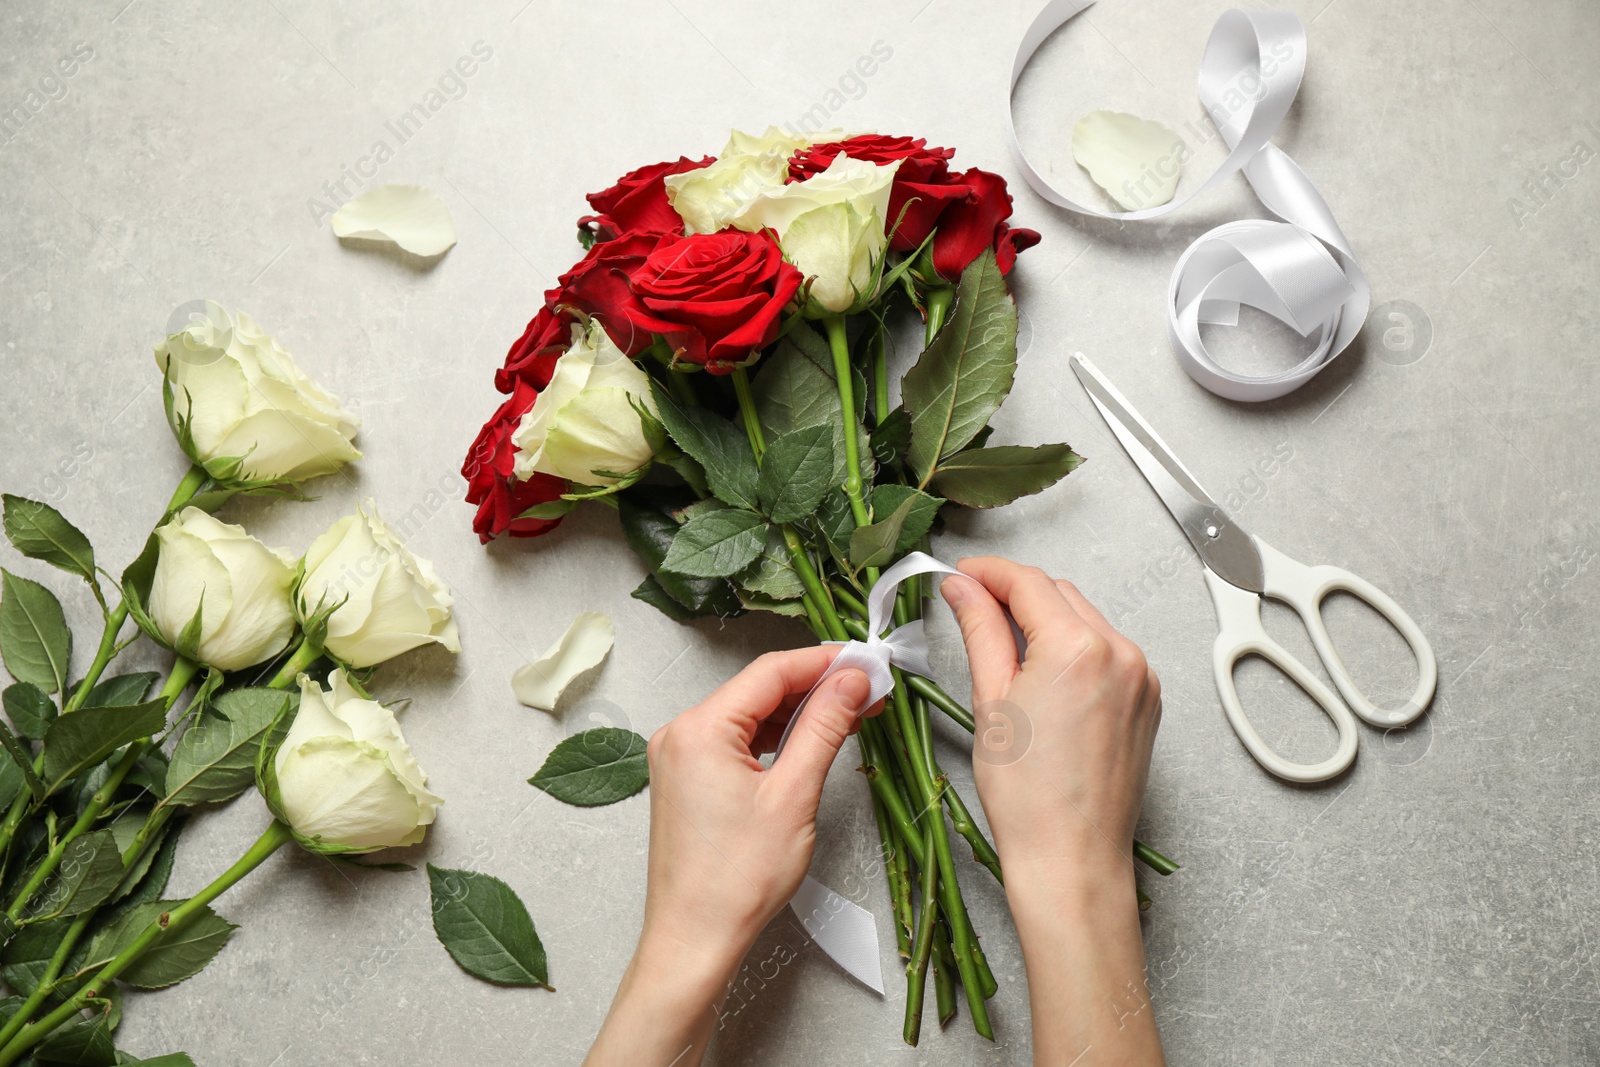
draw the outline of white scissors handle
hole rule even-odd
[[[1206,568],[1204,572],[1217,614],[1220,630],[1213,651],[1215,679],[1226,716],[1249,753],[1267,770],[1285,780],[1306,783],[1322,782],[1345,771],[1355,760],[1358,741],[1356,719],[1333,691],[1266,633],[1260,617],[1261,596],[1230,583]],[[1233,676],[1234,667],[1242,658],[1255,654],[1271,662],[1308,694],[1331,719],[1338,732],[1337,752],[1318,764],[1299,764],[1281,757],[1259,735],[1243,709]]]
[[[1415,622],[1393,599],[1366,580],[1341,568],[1326,565],[1310,567],[1290,558],[1254,536],[1263,564],[1263,593],[1294,608],[1303,621],[1318,654],[1348,707],[1367,723],[1383,729],[1403,726],[1415,720],[1430,703],[1437,685],[1437,663],[1429,642]],[[1416,660],[1419,674],[1417,686],[1409,699],[1397,709],[1379,708],[1359,690],[1335,647],[1322,616],[1322,602],[1333,591],[1344,591],[1366,602],[1403,636]]]

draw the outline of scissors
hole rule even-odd
[[[1355,717],[1384,729],[1404,726],[1419,716],[1431,702],[1437,683],[1437,663],[1429,642],[1410,616],[1388,595],[1355,574],[1335,566],[1305,566],[1243,529],[1211,498],[1153,430],[1081,352],[1071,356],[1072,367],[1117,438],[1177,522],[1201,558],[1220,628],[1213,650],[1214,676],[1227,718],[1247,750],[1266,770],[1286,780],[1305,783],[1324,781],[1343,772],[1354,762],[1358,743]],[[1378,612],[1403,636],[1417,662],[1420,676],[1412,697],[1397,709],[1378,708],[1357,687],[1333,643],[1322,616],[1322,601],[1334,590],[1353,594]],[[1258,655],[1277,667],[1311,697],[1331,719],[1338,732],[1337,750],[1329,759],[1308,765],[1281,758],[1261,737],[1243,710],[1232,673],[1239,659]],[[1338,694],[1266,633],[1261,616],[1262,596],[1283,602],[1298,613]]]

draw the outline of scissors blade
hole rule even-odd
[[[1116,437],[1182,529],[1206,566],[1232,584],[1259,594],[1263,586],[1263,564],[1252,537],[1239,527],[1199,484],[1156,433],[1088,359],[1080,352],[1071,356],[1071,366]]]

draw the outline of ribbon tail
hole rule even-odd
[[[789,904],[808,934],[822,950],[852,977],[881,995],[884,991],[876,921],[872,913],[848,900],[808,875]]]

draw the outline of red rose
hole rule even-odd
[[[652,343],[650,333],[632,328],[629,315],[640,307],[630,288],[631,279],[660,241],[673,239],[663,234],[637,231],[595,244],[581,261],[559,279],[560,287],[554,300],[557,305],[569,305],[601,321],[614,343],[629,356],[637,355]]]
[[[526,380],[518,379],[513,383],[512,394],[482,429],[468,454],[461,472],[468,482],[467,501],[479,506],[472,525],[484,544],[503,532],[525,537],[545,533],[557,525],[561,519],[523,519],[517,517],[533,505],[558,499],[568,488],[563,479],[537,473],[523,483],[512,480],[515,447],[511,439],[526,412],[533,406],[539,390]]]
[[[666,161],[639,168],[623,176],[609,189],[588,195],[587,200],[598,214],[579,219],[580,227],[593,226],[593,232],[601,242],[632,231],[683,234],[683,221],[672,208],[668,200],[663,180],[665,176],[702,168],[713,162],[715,157],[705,157],[697,162],[681,156],[677,161]]]
[[[927,149],[925,140],[894,136],[862,135],[839,142],[813,145],[797,153],[790,161],[790,180],[800,181],[826,170],[840,152],[854,159],[881,165],[901,161],[892,184],[885,225],[892,229],[888,248],[893,251],[909,251],[919,247],[936,225],[941,213],[951,203],[965,198],[970,191],[950,176],[948,162],[955,150],[943,148]]]
[[[1002,273],[1008,273],[1014,264],[1018,252],[1039,243],[1040,236],[1035,230],[1010,228],[1006,223],[1012,212],[1012,201],[1003,178],[995,174],[974,168],[952,177],[969,191],[967,196],[948,205],[939,218],[932,248],[934,269],[942,278],[952,281],[959,279],[961,272],[986,248],[993,248]]]
[[[529,323],[523,335],[511,346],[503,366],[495,375],[495,388],[504,393],[511,393],[516,381],[526,381],[539,391],[546,387],[554,371],[556,359],[569,345],[572,319],[567,313],[553,310],[560,303],[561,289],[546,292],[546,303]]]
[[[682,360],[704,365],[711,373],[726,373],[776,337],[781,314],[804,278],[800,270],[784,260],[780,249],[769,234],[730,230],[712,234],[662,239],[630,279],[636,303],[627,310],[636,333],[663,335]]]

